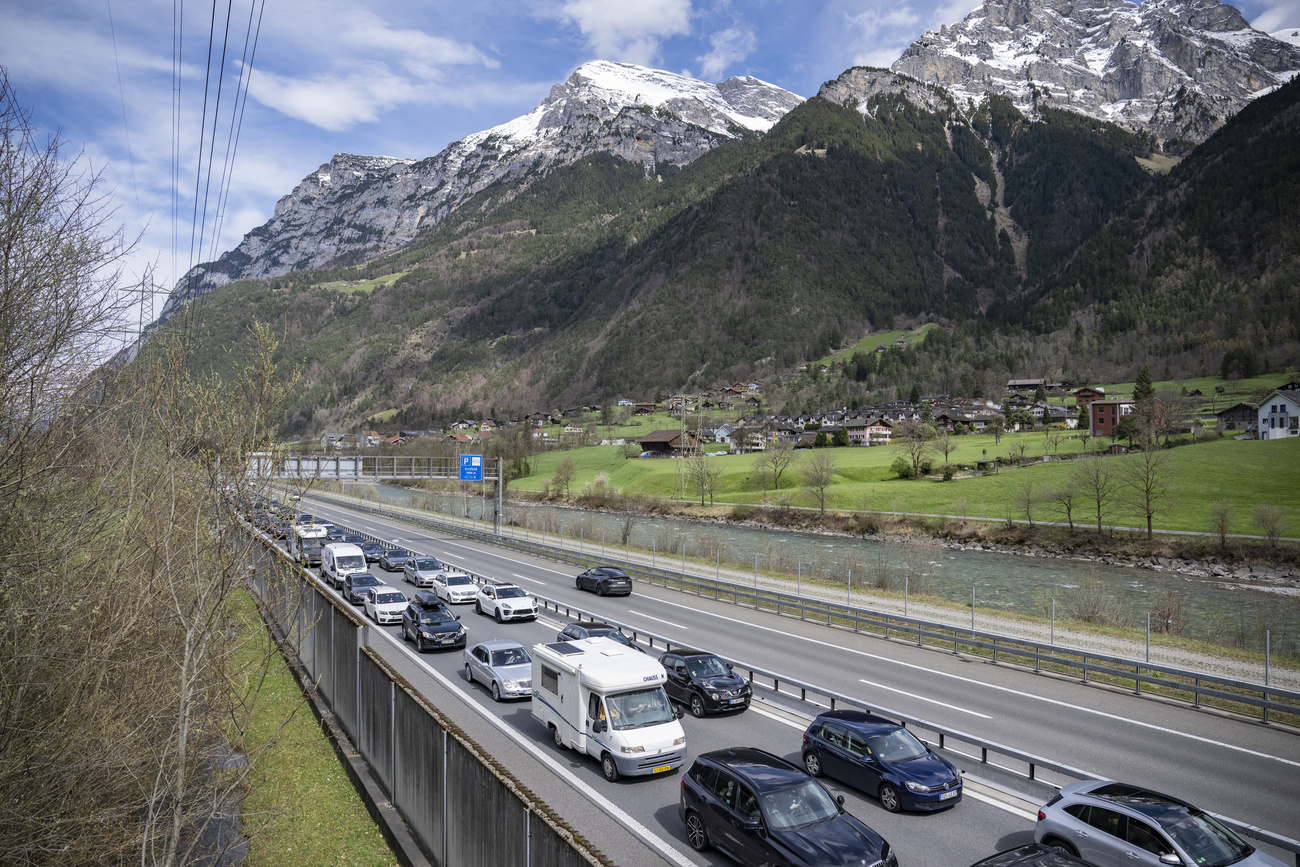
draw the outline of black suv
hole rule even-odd
[[[821,784],[796,765],[757,748],[738,747],[701,754],[681,780],[679,814],[685,825],[688,843],[699,852],[714,846],[741,864],[762,864],[777,867],[805,867],[827,863],[827,853],[835,853],[835,863],[896,867],[898,862],[888,843],[865,824],[843,810],[843,796],[833,799]]]
[[[577,623],[568,624],[557,636],[557,640],[561,642],[578,640],[599,637],[608,638],[621,644],[645,652],[642,648],[630,639],[616,627],[609,624],[599,622]]]
[[[670,698],[689,707],[693,716],[701,717],[708,713],[731,711],[742,711],[749,706],[752,690],[746,679],[733,673],[731,666],[716,655],[702,651],[674,648],[659,658],[667,673],[666,690]]]
[[[632,590],[632,582],[629,576],[621,569],[611,566],[596,566],[578,575],[576,579],[576,587],[580,590],[591,590],[600,596],[609,595],[630,595]]]
[[[412,601],[402,613],[402,635],[404,640],[414,640],[417,652],[423,652],[427,648],[465,648],[467,640],[467,631],[459,622],[459,616],[455,615],[431,591],[417,591]]]

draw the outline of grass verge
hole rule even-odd
[[[399,863],[365,808],[306,701],[292,672],[275,650],[251,598],[241,592],[236,600],[237,614],[249,638],[240,649],[239,669],[249,675],[242,686],[252,700],[263,654],[272,653],[271,665],[256,697],[247,740],[250,744],[272,743],[253,769],[250,791],[243,803],[243,823],[250,840],[247,866],[293,864],[395,865]]]

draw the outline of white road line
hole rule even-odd
[[[513,577],[514,577],[537,584],[544,586],[546,586],[547,582],[532,578],[516,573],[512,573]]]
[[[449,552],[444,551],[442,553],[444,557],[462,559],[464,559],[463,555],[457,554],[453,554]]]
[[[770,711],[751,701],[751,703],[747,712],[754,712],[801,731],[804,731],[807,727],[807,723],[799,723],[789,719],[780,714]]]
[[[580,779],[539,747],[534,741],[528,739],[468,697],[467,691],[461,686],[454,683],[426,662],[403,641],[382,629],[374,630],[412,659],[449,690],[460,697],[467,705],[500,731],[548,767],[575,789],[579,791],[672,862],[683,867],[696,867],[696,865],[670,844],[605,797],[587,783]]]
[[[660,599],[659,603],[689,610],[758,630],[772,632],[785,637],[797,639],[836,650],[949,678],[986,688],[1012,694],[1093,715],[1184,738],[1261,758],[1273,760],[1292,766],[1300,767],[1300,762],[1161,726],[1082,706],[960,676],[866,652],[764,626]]]
[[[859,679],[859,682],[874,687],[896,693],[956,711],[972,715],[986,719],[991,719],[990,716],[954,705],[942,702],[864,679]]]
[[[963,782],[964,797],[973,799],[1005,811],[1018,817],[1033,821],[1037,821],[1037,813],[1023,810],[994,798],[972,790],[969,783]]]
[[[652,616],[635,610],[629,609],[629,613],[638,615],[639,616],[683,630],[687,630],[688,627]]]

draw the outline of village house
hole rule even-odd
[[[1104,388],[1083,387],[1074,391],[1075,405],[1077,407],[1086,406],[1095,400],[1104,399],[1106,395]]]
[[[674,430],[660,430],[652,432],[636,441],[644,452],[653,456],[674,457],[698,454],[699,450],[699,442],[694,433],[690,431]]]
[[[1258,435],[1260,440],[1300,436],[1300,383],[1292,382],[1274,390],[1261,401],[1257,410]]]
[[[1239,402],[1214,414],[1219,430],[1257,430],[1258,416],[1258,405],[1250,402]]]
[[[1090,432],[1093,437],[1113,437],[1116,429],[1124,417],[1131,415],[1135,411],[1136,403],[1132,400],[1094,400],[1089,404]]]

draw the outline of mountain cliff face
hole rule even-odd
[[[1202,141],[1251,100],[1287,82],[1300,72],[1300,47],[1251,28],[1235,7],[1213,0],[1146,0],[1139,5],[1128,0],[988,0],[961,22],[921,36],[892,67],[893,71],[946,87],[963,102],[968,98],[978,104],[988,92],[1004,95],[1023,111],[1044,105],[1071,110],[1165,140]]]
[[[421,160],[339,154],[303,180],[295,190],[278,202],[271,220],[249,233],[235,250],[223,254],[216,262],[197,266],[179,282],[162,313],[164,319],[189,299],[239,279],[271,277],[332,262],[354,262],[407,243],[434,226],[457,206],[498,181],[512,181],[572,163],[592,153],[607,152],[644,166],[648,173],[660,164],[685,165],[724,141],[749,133],[766,131],[803,98],[752,77],[734,77],[714,85],[659,70],[595,60],[580,67],[529,114],[457,141],[435,156]]]

